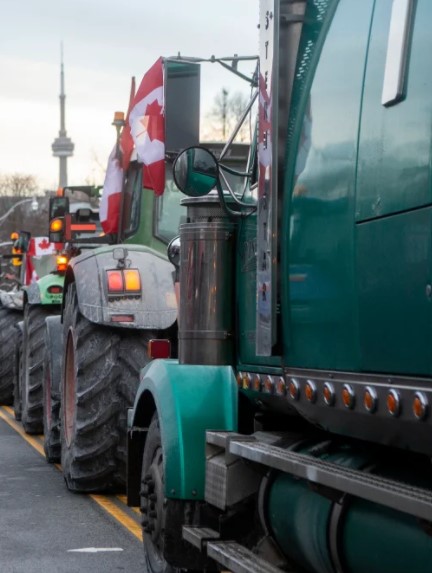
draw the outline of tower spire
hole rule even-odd
[[[63,51],[63,43],[61,43],[60,49],[61,53],[60,64],[61,62],[60,71],[60,125],[59,136],[53,141],[52,148],[53,156],[59,158],[59,187],[63,187],[67,186],[67,158],[73,155],[74,145],[70,138],[67,135],[65,123],[65,102],[66,98],[64,84],[64,74]]]

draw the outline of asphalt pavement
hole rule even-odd
[[[89,496],[70,493],[66,488],[61,472],[49,463],[14,429],[4,419],[0,417],[0,573],[112,573],[122,571],[130,573],[145,573],[142,542],[103,508],[104,503],[99,504]],[[117,500],[107,500],[107,505],[115,507]],[[134,520],[139,524],[139,515]]]

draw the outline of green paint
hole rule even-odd
[[[141,380],[134,406],[134,413],[145,410],[152,395],[159,416],[164,454],[165,478],[165,492],[168,497],[178,499],[204,499],[205,447],[205,430],[210,429],[232,431],[237,430],[237,385],[231,366],[209,366],[181,365],[173,360],[154,360],[141,372]]]
[[[39,302],[43,305],[60,305],[62,302],[62,292],[58,294],[52,294],[47,291],[50,286],[58,286],[63,289],[65,276],[55,273],[50,274],[46,275],[38,280],[37,283],[39,290],[41,301]]]

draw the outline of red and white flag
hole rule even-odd
[[[120,213],[121,197],[123,182],[123,171],[118,153],[118,147],[116,143],[109,157],[108,162],[99,209],[99,216],[102,228],[105,234],[116,233],[118,229]]]
[[[28,250],[28,254],[31,256],[38,256],[55,254],[56,250],[55,243],[51,243],[48,237],[41,236],[43,237],[34,237],[30,239]]]
[[[133,101],[129,117],[129,124],[137,155],[139,161],[143,163],[143,184],[145,188],[153,189],[156,195],[160,195],[164,192],[165,180],[165,128],[163,74],[163,61],[160,57],[144,76]]]
[[[117,233],[119,224],[122,188],[123,190],[124,173],[127,169],[129,165],[134,143],[130,131],[128,119],[135,92],[135,78],[132,79],[128,110],[125,123],[119,141],[119,145],[115,145],[109,157],[108,162],[100,205],[99,212],[99,216],[102,227],[105,234]]]

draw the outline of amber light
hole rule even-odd
[[[363,397],[363,404],[365,408],[368,412],[372,413],[376,410],[378,401],[377,394],[374,388],[368,386],[365,390]]]
[[[308,380],[305,386],[305,395],[307,400],[312,403],[316,401],[316,387],[315,385],[312,381]]]
[[[342,401],[345,407],[351,409],[354,407],[355,401],[355,395],[353,390],[351,386],[349,385],[344,385],[343,389],[342,390]]]
[[[291,379],[288,390],[290,397],[294,400],[298,400],[300,391],[299,384],[296,379]]]
[[[13,241],[17,240],[19,238],[19,234],[16,232],[12,232],[10,236],[10,239]]]
[[[264,391],[267,393],[272,394],[274,391],[274,384],[273,380],[271,376],[266,376],[264,380]]]
[[[236,377],[237,383],[237,384],[240,388],[242,385],[242,379],[243,381],[242,373],[240,372],[236,374],[238,375]]]
[[[67,256],[62,255],[58,255],[56,259],[56,263],[57,271],[60,272],[64,272],[67,270],[68,260]]]
[[[278,378],[276,385],[276,394],[284,396],[286,393],[286,384],[284,378],[280,377]]]
[[[327,382],[327,383],[324,384],[323,393],[324,400],[326,404],[326,405],[330,406],[334,404],[335,400],[335,392],[332,384],[331,384]]]
[[[139,271],[136,269],[128,269],[123,271],[125,284],[125,290],[128,292],[141,292],[141,283]]]
[[[124,289],[123,273],[119,270],[112,270],[107,272],[108,290],[109,293],[123,293]]]
[[[258,392],[262,390],[261,389],[262,385],[260,376],[257,374],[255,374],[253,380],[253,390]]]
[[[400,400],[399,395],[397,391],[392,389],[388,393],[386,402],[389,413],[393,416],[398,416],[400,412]]]
[[[412,408],[415,416],[419,421],[425,419],[428,413],[428,401],[426,396],[421,392],[416,392],[413,402]]]
[[[246,390],[247,390],[251,388],[251,382],[252,378],[250,374],[246,373],[243,374],[242,383],[242,388]]]
[[[58,218],[54,219],[50,222],[50,232],[54,233],[62,231],[63,229],[64,224],[62,219]]]

